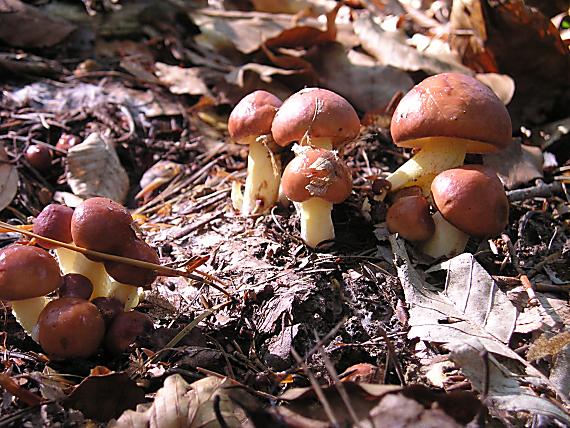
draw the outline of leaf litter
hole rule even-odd
[[[338,422],[360,426],[463,426],[473,421],[523,425],[538,420],[569,422],[566,410],[569,372],[567,337],[568,281],[567,152],[563,145],[568,112],[564,98],[563,63],[568,60],[546,18],[521,6],[455,1],[452,9],[436,1],[418,8],[390,0],[381,10],[375,2],[286,1],[276,10],[274,2],[121,2],[91,1],[74,5],[56,1],[28,6],[46,25],[33,27],[23,23],[30,40],[43,40],[42,31],[58,20],[67,21],[44,43],[51,45],[44,53],[9,41],[0,56],[0,73],[9,77],[0,97],[0,137],[7,153],[3,163],[11,192],[4,192],[3,219],[24,225],[53,199],[71,201],[74,195],[105,193],[126,203],[137,218],[139,233],[158,250],[162,263],[180,269],[195,267],[225,285],[232,301],[219,291],[184,278],[160,277],[138,308],[152,317],[156,329],[140,337],[123,355],[113,358],[103,352],[89,359],[65,364],[49,361],[6,312],[3,369],[11,394],[5,393],[0,423],[14,426],[94,423],[128,426],[334,426]],[[500,168],[512,202],[508,233],[514,248],[501,239],[471,243],[470,252],[434,266],[403,243],[382,233],[386,209],[375,183],[409,156],[393,145],[387,128],[394,101],[425,75],[454,69],[481,77],[509,105],[520,140],[517,155],[484,159]],[[337,239],[332,247],[311,252],[297,239],[298,219],[292,207],[280,205],[264,217],[242,218],[230,208],[229,195],[234,182],[244,181],[247,151],[227,143],[226,120],[231,107],[250,90],[265,89],[284,97],[307,85],[327,87],[344,95],[365,119],[360,138],[344,149],[356,185],[350,199],[333,209]],[[83,141],[102,133],[106,142],[95,158],[80,158],[80,169],[92,172],[79,178],[76,163],[82,144],[59,152],[57,146],[64,133]],[[39,141],[52,149],[52,172],[41,177],[21,161],[21,152]],[[525,54],[549,66],[533,70],[531,58],[515,64],[500,40],[526,46]],[[127,385],[137,399],[122,402],[104,391],[121,390]],[[532,307],[522,275],[529,277],[539,305]],[[40,407],[25,407],[27,395],[48,399]],[[89,399],[97,396],[105,411],[93,409]],[[3,245],[14,241],[14,233],[2,234]],[[535,160],[548,148],[549,164]],[[528,92],[529,81],[547,89]],[[512,34],[513,26],[532,30]],[[359,370],[376,374],[350,377]],[[90,374],[93,366],[107,367]]]

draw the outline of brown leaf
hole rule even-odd
[[[3,144],[0,147],[0,210],[2,210],[8,206],[9,206],[16,194],[18,189],[18,185],[19,177],[17,169],[14,165],[10,163]]]
[[[279,1],[271,0],[252,0],[255,10],[261,12],[294,14],[305,11],[310,11],[313,13],[322,13],[326,10],[329,10],[335,6],[335,2],[330,0],[283,0]]]
[[[528,361],[533,361],[544,357],[559,354],[566,345],[570,344],[570,332],[566,331],[555,335],[544,333],[530,345],[527,355]]]
[[[63,41],[76,27],[68,22],[58,18],[51,17],[41,12],[37,8],[26,4],[18,0],[0,0],[0,41],[14,47],[29,48],[51,47]]]
[[[349,100],[354,107],[363,112],[378,111],[386,107],[396,92],[407,92],[413,85],[412,79],[404,72],[393,67],[380,65],[366,55],[353,50],[346,50],[340,43],[332,42],[314,48],[305,58],[313,65],[321,85],[342,95]]]
[[[167,86],[171,93],[179,95],[179,94],[202,95],[209,95],[210,92],[202,77],[204,74],[208,72],[206,68],[199,67],[185,68],[158,62],[155,65],[155,73],[161,83]]]
[[[127,374],[122,372],[101,375],[91,375],[85,378],[63,402],[65,406],[82,411],[85,416],[100,421],[107,421],[113,418],[119,417],[125,410],[134,408],[139,404],[145,402],[145,395],[144,390],[137,386],[135,382],[131,380]]]

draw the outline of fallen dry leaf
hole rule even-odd
[[[537,331],[549,331],[555,328],[559,328],[564,325],[570,325],[570,307],[566,298],[561,298],[555,295],[544,293],[537,293],[537,297],[539,305],[531,307],[525,308],[523,312],[519,314],[516,325],[515,332],[525,334]],[[524,290],[520,289],[519,290],[525,300],[529,297]]]
[[[0,211],[10,205],[18,190],[19,175],[16,167],[10,163],[3,144],[0,147]]]
[[[530,345],[527,355],[527,360],[532,361],[549,356],[555,355],[562,351],[564,347],[570,343],[570,332],[566,331],[555,335],[544,333]]]
[[[74,194],[87,197],[96,196],[107,197],[121,203],[125,200],[129,187],[129,181],[127,173],[121,164],[112,143],[106,140],[99,133],[93,133],[87,137],[85,141],[73,147],[68,151],[67,162],[67,181]]]
[[[203,74],[208,72],[207,68],[198,67],[186,68],[157,62],[155,65],[155,73],[161,83],[168,87],[171,93],[179,95],[181,94],[200,95],[209,95],[210,92],[202,78]]]

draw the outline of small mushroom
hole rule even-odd
[[[263,213],[271,208],[276,203],[278,195],[281,168],[279,155],[272,152],[271,123],[282,102],[279,98],[266,91],[258,90],[244,97],[235,107],[230,115],[228,123],[228,130],[231,137],[236,143],[249,145],[248,164],[246,183],[240,210],[244,216]],[[241,192],[239,188],[234,187],[233,191],[232,200],[240,200]]]
[[[50,171],[52,162],[52,153],[50,149],[46,146],[42,145],[30,145],[24,153],[24,157],[29,164],[36,170],[41,173],[47,173]]]
[[[27,333],[31,334],[40,313],[46,305],[48,301],[45,296],[59,288],[62,283],[62,279],[57,261],[45,250],[41,248],[17,244],[0,249],[0,300],[10,301],[13,313],[19,323]]]
[[[113,320],[104,338],[105,348],[111,353],[117,355],[122,353],[127,350],[130,345],[135,341],[138,336],[150,332],[153,328],[152,320],[145,314],[135,311],[123,312],[117,315]]]
[[[338,148],[347,142],[354,140],[358,136],[360,129],[360,123],[357,113],[347,100],[334,92],[320,88],[305,88],[290,96],[283,104],[276,114],[271,127],[271,132],[276,143],[284,147],[295,141],[302,145],[308,145],[330,150]]]
[[[447,170],[439,174],[433,181],[431,186],[432,198],[439,212],[434,215],[435,227],[435,232],[431,239],[425,242],[422,247],[423,252],[433,257],[445,256],[449,257],[463,252],[469,236],[484,238],[497,235],[508,225],[509,203],[502,184],[495,172],[488,168],[480,165],[469,165]]]
[[[435,224],[429,209],[429,204],[426,198],[422,196],[400,196],[390,207],[387,212],[386,220],[388,228],[391,233],[397,233],[403,238],[412,242],[418,242],[425,241],[431,237],[435,231]]]
[[[59,297],[73,297],[88,300],[93,292],[93,285],[90,280],[86,277],[80,274],[70,273],[63,276],[63,283],[59,288],[58,293]]]
[[[64,205],[50,204],[45,207],[36,218],[34,222],[32,231],[36,234],[66,243],[71,243],[73,240],[71,233],[71,221],[73,214],[73,209]],[[57,246],[40,240],[38,244],[43,247],[49,249],[57,248]]]
[[[111,324],[112,321],[118,314],[123,312],[124,304],[116,298],[108,297],[99,297],[92,300],[91,302],[99,309],[107,327]]]
[[[444,73],[429,77],[414,87],[402,98],[393,115],[390,130],[395,144],[401,147],[420,149],[420,151],[388,177],[394,191],[408,185],[416,185],[422,188],[425,196],[429,195],[431,182],[435,176],[444,170],[462,165],[466,153],[486,153],[500,151],[511,143],[512,126],[509,115],[504,105],[491,89],[472,77],[457,73]]]
[[[350,170],[334,151],[318,148],[312,148],[304,147],[298,154],[286,167],[282,179],[282,186],[284,194],[292,201],[300,203],[301,231],[301,236],[308,246],[315,248],[322,242],[334,239],[335,235],[331,216],[332,204],[343,202],[349,195],[352,188],[352,180]]]
[[[39,334],[39,342],[43,350],[52,358],[58,360],[73,358],[86,358],[94,354],[103,340],[105,333],[105,323],[101,314],[95,305],[83,299],[71,297],[65,297],[50,301],[40,314],[38,322]]]

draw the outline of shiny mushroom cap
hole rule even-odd
[[[397,233],[403,238],[412,242],[420,242],[428,239],[435,233],[435,224],[429,210],[429,204],[424,196],[401,196],[388,208],[386,219],[388,228],[391,233]]]
[[[352,187],[352,179],[350,170],[334,151],[317,148],[305,148],[288,164],[283,173],[282,180],[282,189],[287,198],[296,202],[303,202],[313,197],[319,197],[333,203],[339,203],[345,200],[350,194]]]
[[[135,235],[131,226],[133,221],[129,211],[121,205],[108,198],[97,197],[84,200],[74,211],[71,224],[71,234],[76,245],[93,250],[103,252],[112,252],[126,242],[134,239]]]
[[[120,354],[126,350],[136,339],[140,335],[150,332],[153,328],[152,320],[145,314],[135,311],[119,313],[113,320],[105,337],[105,347],[111,354]]]
[[[91,301],[99,310],[105,322],[106,326],[109,326],[114,318],[120,313],[122,313],[124,308],[124,304],[119,300],[115,298],[109,297],[97,297]]]
[[[88,278],[83,275],[75,273],[69,273],[63,276],[63,283],[59,288],[58,293],[59,297],[73,297],[88,300],[93,292],[93,286],[92,282]]]
[[[4,248],[0,250],[0,300],[4,300],[8,301],[29,299],[46,295],[60,287],[62,280],[58,263],[47,251],[41,248],[16,244]]]
[[[402,98],[393,115],[390,130],[394,141],[398,146],[421,148],[424,143],[435,137],[450,137],[450,144],[457,144],[464,140],[468,153],[483,153],[499,151],[511,143],[512,126],[509,114],[504,105],[491,89],[473,77],[457,73],[444,73],[429,77],[414,87]]]
[[[106,261],[105,268],[108,274],[114,279],[119,282],[135,286],[148,288],[153,283],[157,276],[156,272],[152,270],[137,267],[118,262]],[[154,249],[144,241],[139,239],[127,241],[117,250],[117,255],[156,264],[160,263],[159,257]]]
[[[360,129],[360,123],[357,113],[349,102],[341,96],[329,90],[318,88],[306,88],[290,96],[283,104],[277,113],[273,121],[271,130],[274,139],[277,144],[283,147],[294,141],[301,141],[307,136],[311,138],[330,138],[334,148],[338,147],[349,141],[353,140],[358,136]]]
[[[458,229],[471,236],[483,238],[497,235],[508,225],[509,203],[502,184],[495,172],[488,168],[480,165],[469,165],[447,170],[436,176],[431,186],[433,201],[444,218]]]
[[[236,143],[245,144],[250,143],[248,137],[257,137],[263,135],[271,134],[271,124],[276,113],[282,104],[282,102],[279,98],[268,92],[262,90],[258,90],[247,95],[237,104],[231,113],[228,122],[228,130],[231,137]]]
[[[51,170],[52,158],[52,153],[50,149],[46,146],[42,145],[30,145],[24,153],[24,157],[29,164],[35,169],[39,172],[43,173],[47,173]]]
[[[45,207],[36,218],[33,225],[33,232],[39,235],[66,243],[71,243],[73,239],[71,233],[71,221],[73,214],[73,209],[64,205],[50,204]],[[45,248],[52,249],[57,247],[57,246],[38,240],[38,244]]]
[[[86,358],[94,354],[104,338],[105,330],[105,324],[102,316],[96,306],[86,300],[72,297],[65,297],[50,301],[40,314],[38,321],[39,331],[39,342],[43,350],[52,358],[61,360],[71,358]]]

